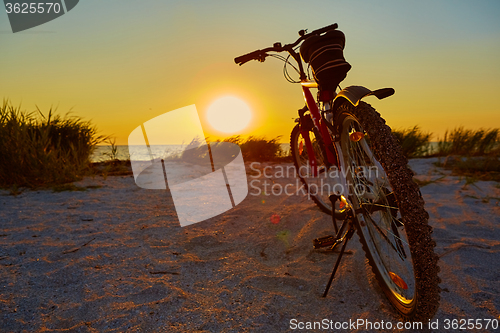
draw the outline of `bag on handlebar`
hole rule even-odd
[[[345,44],[345,36],[340,30],[332,30],[324,34],[312,36],[306,39],[300,47],[300,53],[303,60],[311,65],[314,77],[319,86],[319,90],[335,90],[338,85],[346,76],[351,67],[349,63],[344,60],[343,51]]]

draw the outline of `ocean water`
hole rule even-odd
[[[185,145],[167,145],[151,146],[151,150],[144,146],[131,146],[129,150],[129,145],[116,145],[116,158],[120,160],[127,160],[132,159],[140,161],[148,161],[154,158],[164,158],[171,155],[179,154],[184,149]],[[112,146],[98,146],[91,158],[91,162],[100,162],[112,159]],[[132,157],[130,154],[132,151]]]
[[[151,149],[154,158],[164,158],[170,155],[180,154],[187,145],[164,145],[162,146],[152,146]],[[111,146],[106,146],[98,146],[91,158],[91,162],[100,162],[110,160],[111,150]],[[152,159],[148,149],[142,146],[133,146],[134,159],[140,161],[148,161]],[[118,145],[117,148],[116,158],[120,160],[126,160],[130,159],[129,150],[129,145]],[[438,142],[430,142],[429,149],[429,153],[437,151],[438,146]],[[287,142],[281,144],[282,151],[286,154],[290,151],[290,146]]]
[[[165,158],[169,156],[174,156],[181,153],[185,149],[186,145],[167,145],[151,146],[151,152],[153,156],[151,156],[150,151],[145,146],[132,146],[130,150],[128,145],[117,145],[116,158],[120,160],[126,160],[131,159],[129,152],[129,150],[133,152],[132,159],[139,161],[147,161],[158,158]],[[100,162],[110,160],[112,155],[111,146],[106,146],[99,146],[98,145],[91,158],[91,162]],[[285,153],[289,151],[289,143],[282,143],[281,145],[282,149]]]

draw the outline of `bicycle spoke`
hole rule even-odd
[[[399,254],[405,257],[406,257],[406,253],[400,253],[399,249],[395,248],[399,245],[396,244],[396,246],[389,240],[387,236],[384,232],[384,230],[389,234],[395,238],[397,240],[398,240],[408,246],[410,245],[404,240],[400,237],[396,235],[390,230],[386,228],[379,226],[370,216],[369,218],[372,223],[375,227],[375,228],[380,234],[392,247]],[[391,226],[395,226],[394,222],[393,224],[393,219],[391,219]],[[360,207],[364,208],[364,204]]]

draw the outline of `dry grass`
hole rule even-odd
[[[443,139],[439,141],[438,147],[437,156],[460,155],[461,156],[500,156],[500,129],[490,129],[468,130],[460,127],[448,132],[447,130]]]
[[[396,138],[401,146],[404,154],[407,158],[414,158],[423,157],[429,154],[430,148],[430,139],[432,135],[431,133],[423,133],[417,125],[412,128],[399,130],[393,130],[392,133]]]
[[[279,161],[285,159],[286,157],[282,149],[280,141],[281,137],[279,136],[272,139],[267,139],[263,137],[250,136],[244,140],[241,136],[233,136],[223,141],[234,143],[239,145],[241,149],[245,161]]]
[[[468,130],[461,127],[448,132],[447,130],[443,139],[439,141],[437,152],[433,155],[448,157],[439,165],[452,170],[454,175],[466,177],[466,179],[487,180],[500,181],[500,129],[490,129]]]
[[[436,163],[436,165],[451,170],[453,175],[465,177],[467,182],[471,180],[500,181],[500,161],[499,157],[493,156],[469,156],[465,157],[452,155],[440,162]]]
[[[23,187],[45,187],[74,181],[82,178],[89,169],[91,155],[97,144],[103,141],[104,137],[97,135],[97,130],[91,123],[76,117],[55,115],[52,108],[45,114],[38,109],[30,113],[24,111],[5,100],[0,107],[0,153],[2,157],[0,161],[0,187],[14,188]]]

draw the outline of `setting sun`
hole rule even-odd
[[[249,106],[245,102],[238,98],[231,96],[227,96],[218,99],[209,106],[207,112],[207,119],[210,125],[215,129],[221,132],[228,133],[235,133],[242,130],[247,127],[252,117],[252,113]]]

